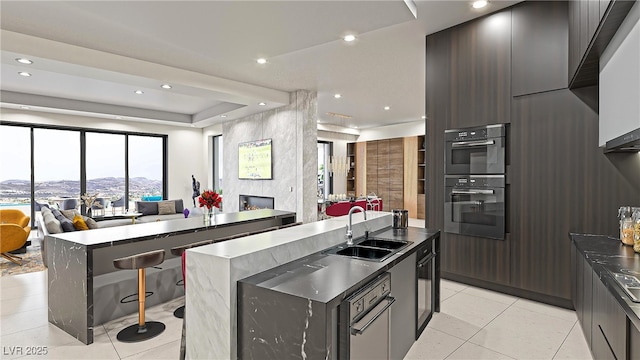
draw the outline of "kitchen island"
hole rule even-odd
[[[312,254],[345,241],[345,232],[349,217],[343,216],[236,239],[232,241],[203,246],[186,251],[186,289],[185,293],[186,347],[186,358],[191,359],[237,359],[237,281]],[[385,212],[367,211],[367,221],[361,213],[353,213],[353,238],[364,236],[365,231],[374,232],[390,226],[392,222],[392,213]]]
[[[230,242],[209,245],[187,250],[186,254],[186,359],[238,359],[238,281],[271,270],[281,272],[284,268],[274,269],[282,265],[286,267],[291,263],[301,265],[296,261],[309,261],[305,257],[323,256],[328,259],[328,255],[318,255],[317,253],[345,242],[345,232],[349,217],[343,216],[243,238]],[[335,304],[343,294],[338,288],[347,290],[372,278],[411,254],[399,252],[380,263],[356,260],[328,260],[344,266],[347,261],[351,269],[342,268],[345,276],[331,277],[321,276],[326,271],[336,275],[337,268],[319,269],[303,265],[298,271],[281,273],[275,281],[300,275],[313,277],[320,276],[315,281],[303,284],[304,294],[315,291],[310,286],[320,283],[337,284],[331,292],[319,291],[316,296],[331,304]],[[364,236],[366,230],[371,234],[382,234],[389,230],[393,217],[387,212],[367,211],[367,220],[359,213],[353,213],[353,239]],[[413,239],[426,239],[437,234],[412,230],[406,234]],[[405,249],[410,251],[421,242],[417,241]],[[415,269],[415,256],[411,268]],[[413,319],[408,326],[415,326]]]
[[[397,246],[407,243],[389,257],[378,260],[339,255],[331,248],[239,281],[238,289],[238,357],[245,359],[272,358],[305,359],[345,359],[354,357],[353,351],[360,351],[358,358],[403,358],[416,338],[416,250],[427,247],[429,252],[438,246],[439,232],[420,228],[409,228],[405,230],[386,228],[368,235],[375,242]],[[375,309],[383,308],[385,294],[365,295],[366,304],[356,301],[354,307],[346,300],[354,295],[367,293],[368,285],[380,280],[389,282],[384,286],[388,291],[389,307],[389,320],[378,320]],[[367,325],[350,327],[350,310]],[[352,337],[352,328],[363,328],[372,327]],[[383,323],[378,334],[373,328],[379,322]],[[360,247],[367,239],[360,239],[353,244]],[[437,272],[433,278],[434,284],[438,283],[439,276]],[[358,348],[353,343],[363,344],[368,349]],[[346,249],[347,245],[340,245],[334,249]],[[371,310],[369,316],[365,309],[368,305]]]
[[[48,290],[48,321],[87,345],[93,343],[93,326],[137,311],[137,302],[121,303],[122,299],[137,295],[137,272],[118,270],[113,266],[113,259],[153,250],[164,249],[166,254],[164,263],[147,271],[148,290],[156,292],[145,302],[150,306],[168,301],[183,294],[182,286],[175,285],[182,278],[180,258],[171,255],[170,248],[205,240],[221,238],[240,233],[256,231],[295,222],[296,213],[276,210],[257,210],[216,215],[210,225],[205,225],[201,217],[173,220],[57,234],[47,236]]]

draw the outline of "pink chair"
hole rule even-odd
[[[340,201],[342,202],[335,203],[331,205],[326,208],[326,215],[334,217],[336,216],[340,216],[347,215],[351,207],[351,202],[347,201]]]
[[[368,210],[367,207],[367,201],[363,199],[364,200],[358,200],[354,202],[352,206],[359,206],[366,210]],[[357,210],[353,212],[359,212],[361,211]]]
[[[375,199],[370,199],[367,201],[367,205],[366,209],[369,210],[377,211],[381,211],[383,210],[383,206],[382,199],[380,198],[373,198]]]

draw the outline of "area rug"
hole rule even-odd
[[[6,276],[32,272],[42,271],[46,269],[42,261],[40,246],[29,246],[27,249],[27,253],[23,254],[15,254],[22,258],[22,266],[16,264],[0,257],[0,264],[1,276]]]

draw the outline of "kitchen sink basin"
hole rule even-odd
[[[336,254],[346,256],[350,256],[368,259],[378,260],[392,253],[390,250],[357,246],[350,246],[337,251]]]
[[[408,241],[397,241],[385,239],[373,238],[369,238],[357,244],[359,246],[363,246],[379,248],[388,249],[398,249],[408,244]]]
[[[324,251],[325,254],[337,255],[372,261],[383,261],[390,257],[409,245],[410,241],[384,239],[372,237],[370,238],[361,237],[353,240],[354,245],[349,246],[345,243],[335,246]]]
[[[632,302],[640,302],[640,280],[635,276],[613,272],[609,270],[609,271],[613,276],[616,281],[620,286],[627,294]]]

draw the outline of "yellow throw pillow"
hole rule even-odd
[[[73,219],[73,224],[75,229],[78,230],[87,230],[89,229],[86,223],[81,215],[76,215]]]

